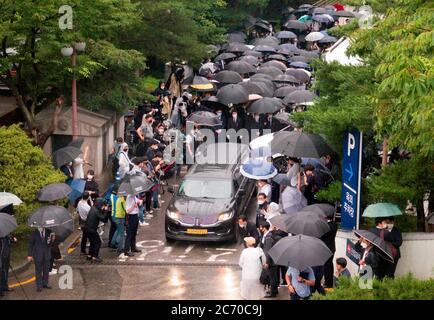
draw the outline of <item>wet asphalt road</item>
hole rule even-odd
[[[128,300],[176,299],[199,300],[215,299],[219,300],[240,299],[239,290],[239,285],[241,270],[238,266],[238,261],[240,254],[244,247],[240,244],[184,242],[178,241],[171,243],[166,243],[164,232],[164,218],[165,208],[170,200],[171,194],[167,192],[162,196],[162,208],[154,213],[154,218],[149,219],[150,226],[139,227],[137,239],[137,247],[143,251],[125,259],[120,259],[115,252],[107,247],[108,227],[102,237],[104,241],[101,250],[102,264],[94,264],[87,262],[85,258],[79,256],[79,248],[69,255],[64,257],[64,264],[72,267],[73,289],[59,289],[59,280],[62,275],[56,275],[50,276],[50,285],[54,288],[37,294],[34,282],[15,288],[14,292],[8,294],[4,299],[64,299],[93,300],[97,299]],[[254,220],[255,204],[253,198],[247,211],[250,220]],[[33,267],[28,271],[18,277],[22,281],[32,278]],[[286,287],[281,287],[279,299],[289,299]],[[176,184],[176,180],[171,180],[169,184]],[[17,279],[11,279],[10,283],[15,283]]]

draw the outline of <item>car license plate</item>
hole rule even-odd
[[[203,235],[208,233],[208,230],[206,229],[187,229],[187,234],[190,234]]]

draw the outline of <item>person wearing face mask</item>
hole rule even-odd
[[[145,156],[149,159],[153,159],[155,155],[159,150],[159,141],[154,139],[153,138],[150,142],[150,145],[147,151]]]
[[[129,149],[128,144],[124,142],[122,145],[122,150],[119,154],[119,172],[118,170],[119,179],[123,179],[124,177],[134,166],[130,160],[128,153]]]
[[[257,199],[258,207],[256,213],[256,226],[259,227],[260,223],[266,221],[265,216],[267,209],[268,204],[267,199],[267,195],[264,193],[258,193]]]
[[[254,243],[258,244],[259,242],[259,237],[260,239],[259,233],[254,223],[247,221],[247,217],[245,215],[241,215],[238,217],[239,243],[244,242],[243,239],[247,237],[252,237],[254,238],[256,242]]]
[[[164,137],[165,129],[164,124],[159,124],[157,127],[153,137],[154,139],[159,141],[162,142],[165,140]]]
[[[95,179],[95,175],[93,170],[88,170],[86,177],[86,182],[84,191],[89,193],[92,199],[96,199],[99,195],[99,188],[98,184]]]
[[[354,248],[358,252],[359,252],[361,257],[359,261],[359,275],[363,275],[366,273],[365,266],[369,266],[372,270],[373,275],[380,280],[382,280],[384,276],[379,268],[379,264],[381,257],[376,251],[371,243],[362,237],[360,237]]]

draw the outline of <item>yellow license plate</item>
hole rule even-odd
[[[206,229],[187,229],[187,234],[190,234],[203,235],[208,233],[208,230]]]

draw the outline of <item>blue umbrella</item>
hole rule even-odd
[[[86,182],[84,180],[80,179],[73,179],[68,183],[69,185],[72,189],[71,193],[68,196],[70,203],[74,204],[77,199],[82,196],[82,195],[84,191]]]
[[[272,163],[266,160],[258,159],[251,159],[241,166],[240,173],[245,177],[256,180],[266,180],[274,177],[278,173],[276,168],[274,167]]]

